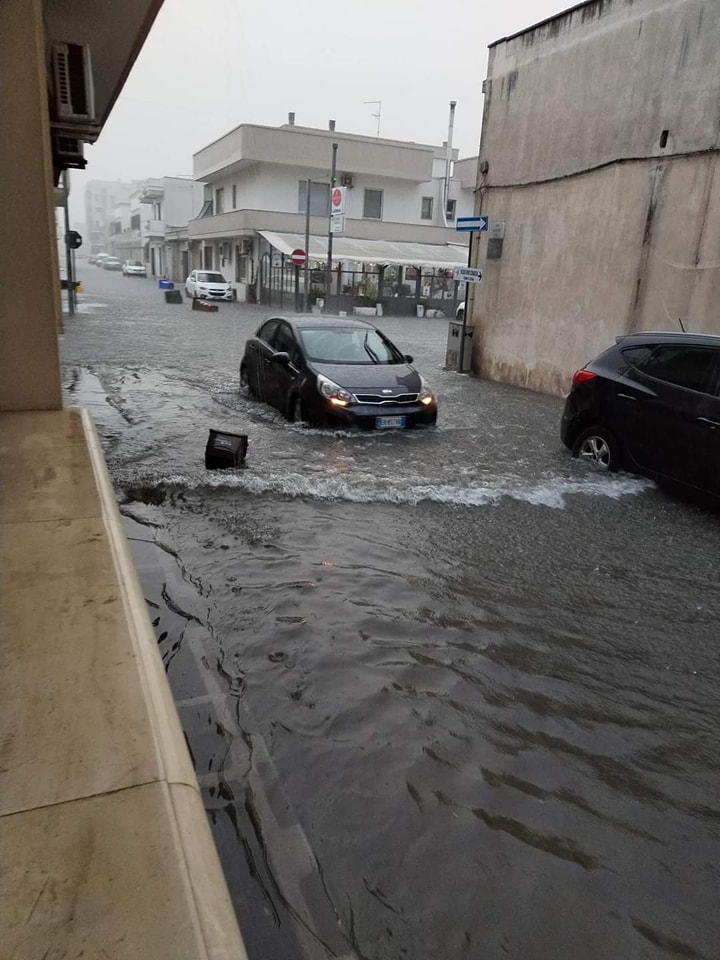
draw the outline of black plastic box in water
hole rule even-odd
[[[248,439],[247,435],[239,435],[210,429],[205,452],[205,463],[206,469],[224,469],[233,468],[243,465],[247,453]]]
[[[168,303],[182,303],[183,301],[181,291],[173,289],[174,290],[165,289],[164,293],[165,301]]]

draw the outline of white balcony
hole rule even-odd
[[[156,237],[165,238],[166,226],[164,221],[155,219],[145,220],[143,227],[143,235],[147,237]]]

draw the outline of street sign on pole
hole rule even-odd
[[[487,232],[489,225],[489,216],[478,216],[476,217],[459,217],[456,221],[456,231],[461,232]]]
[[[482,270],[478,268],[462,267],[455,267],[453,273],[453,278],[455,281],[469,283],[481,283],[483,278]]]
[[[331,193],[331,216],[338,214],[341,215],[345,215],[347,188],[333,186]]]
[[[307,257],[305,251],[299,248],[292,251],[290,257],[291,261],[294,265],[299,267],[305,265]]]
[[[341,234],[344,232],[345,224],[345,214],[333,213],[331,216],[331,220],[330,229],[333,234]]]

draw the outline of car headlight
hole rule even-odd
[[[319,391],[322,396],[330,400],[331,403],[337,406],[346,406],[354,402],[355,398],[351,393],[321,374],[317,374],[317,386]]]
[[[418,397],[418,401],[425,406],[431,405],[435,400],[435,396],[427,383],[423,380],[421,380],[421,388]]]

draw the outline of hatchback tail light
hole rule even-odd
[[[585,369],[580,369],[574,374],[572,380],[572,385],[574,386],[579,384],[596,378],[597,374]]]

